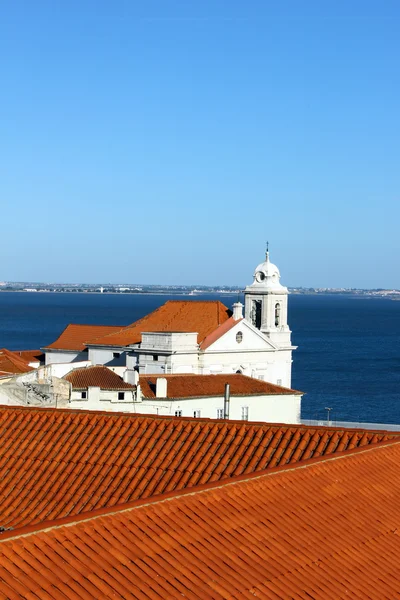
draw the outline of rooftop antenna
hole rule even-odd
[[[269,258],[269,243],[267,240],[266,245],[266,259],[268,262]]]

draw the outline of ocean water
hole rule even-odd
[[[302,408],[302,419],[326,419],[326,407],[331,407],[331,420],[385,423],[400,423],[400,303],[386,299],[342,296],[293,296],[289,296],[289,319],[293,343],[299,347],[293,354],[293,375],[292,386],[305,392]],[[41,347],[55,340],[68,323],[127,325],[156,308],[169,299],[182,299],[184,296],[162,295],[138,295],[30,293],[0,292],[0,346],[12,349],[32,349]],[[199,299],[219,299],[229,307],[237,300],[237,295],[212,294],[198,296]]]

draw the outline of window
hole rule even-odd
[[[243,406],[241,410],[242,410],[242,420],[248,420],[249,412],[249,407],[247,406]]]
[[[182,417],[182,410],[176,410],[174,414],[175,414],[175,417]]]
[[[236,374],[242,374],[242,372],[239,368],[239,370],[236,370]]]
[[[237,343],[241,343],[243,339],[243,334],[240,330],[236,335],[236,341]]]
[[[153,361],[157,361],[159,360],[159,356],[158,355],[154,355],[152,356],[153,360]]]
[[[194,415],[193,413],[194,418],[200,418],[201,415],[201,411],[199,410],[194,410]]]
[[[81,394],[81,398],[83,399],[87,399],[87,393],[86,391],[82,391]]]
[[[113,358],[119,358],[121,354],[120,352],[113,352]]]
[[[282,386],[282,379],[277,379],[277,385]]]
[[[278,302],[275,306],[275,325],[276,327],[280,326],[280,305]]]
[[[118,400],[124,400],[125,398],[125,393],[123,392],[118,392]]]
[[[223,409],[217,409],[217,419],[223,419],[224,417],[224,413]]]
[[[258,379],[260,380],[264,380],[264,375],[259,375]]]

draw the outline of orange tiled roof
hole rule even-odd
[[[87,341],[91,339],[112,333],[121,329],[119,326],[105,326],[91,325],[69,324],[55,341],[44,348],[55,349],[60,350],[81,351],[85,349]]]
[[[104,366],[90,366],[90,367],[74,369],[64,376],[63,378],[71,383],[73,389],[85,389],[92,386],[99,387],[104,390],[113,390],[134,389],[135,386],[125,382],[119,375]]]
[[[0,527],[17,527],[46,520],[57,519],[160,494],[297,462],[377,443],[395,437],[387,432],[370,432],[351,430],[216,420],[175,418],[82,411],[13,407],[0,407],[0,430],[1,434],[0,455]]]
[[[89,343],[95,345],[125,346],[140,343],[142,332],[197,332],[199,344],[217,328],[231,317],[232,312],[219,301],[189,301],[171,300],[143,318],[116,332],[109,335],[97,336],[97,340],[94,335]]]
[[[20,357],[24,360],[28,362],[39,362],[43,363],[45,359],[45,357],[44,353],[40,350],[24,350],[20,351],[13,351],[13,353]]]
[[[12,374],[19,374],[29,372],[33,370],[33,368],[29,366],[28,361],[19,356],[13,352],[12,352],[4,348],[0,350],[0,371],[6,372]]]
[[[191,398],[200,397],[223,396],[225,391],[225,384],[230,384],[230,395],[235,396],[264,395],[283,395],[302,394],[302,392],[276,385],[240,374],[224,374],[212,375],[179,374],[175,375],[140,375],[140,385],[144,397],[149,398],[155,398],[156,384],[156,380],[160,377],[167,379],[167,398]]]
[[[353,598],[376,600],[399,598],[400,564],[398,558],[400,551],[399,523],[400,519],[400,441],[335,457],[326,457],[318,461],[220,483],[102,512],[67,519],[64,524],[43,524],[41,531],[4,532],[0,544],[0,592],[4,598],[112,598],[160,600],[174,598],[196,600],[200,598],[327,599]]]

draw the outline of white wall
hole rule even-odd
[[[86,352],[59,351],[52,350],[45,350],[45,365],[57,363],[66,363],[78,361],[83,361],[88,360],[88,353]]]
[[[104,410],[117,411],[141,414],[150,414],[164,416],[174,416],[176,411],[182,411],[181,417],[194,417],[194,411],[200,411],[200,418],[217,419],[217,410],[224,408],[224,396],[192,399],[166,400],[160,399],[147,399],[143,398],[141,402],[133,402],[132,394],[125,394],[126,401],[118,401],[117,392],[109,392],[99,391],[98,395],[89,394],[90,399],[82,400],[80,392],[73,391],[70,408],[74,408],[90,410]],[[241,397],[231,396],[230,403],[230,419],[242,420],[242,407],[248,407],[248,420],[276,423],[300,423],[300,414],[301,396],[297,395],[267,396],[247,396]]]
[[[85,367],[90,366],[90,362],[87,360],[78,362],[71,363],[63,363],[53,364],[41,367],[37,370],[39,377],[47,378],[45,376],[63,377],[72,370]]]
[[[124,412],[134,412],[133,407],[134,399],[133,394],[133,390],[120,390],[124,392],[124,400],[118,400],[118,391],[106,390],[100,390],[100,388],[91,387],[87,391],[87,398],[83,400],[81,391],[73,390],[71,394],[71,400],[69,408],[75,409],[115,411]],[[135,405],[141,404],[135,402]]]
[[[242,420],[242,407],[248,407],[248,420],[281,423],[300,423],[301,395],[269,396],[230,396],[230,411],[229,418],[233,420]],[[194,411],[200,410],[200,417],[205,418],[217,419],[217,409],[224,409],[224,397],[212,397],[181,400],[148,400],[143,397],[142,402],[134,405],[135,412],[142,414],[157,414],[165,416],[175,416],[175,411],[182,410],[182,417],[194,417]]]

